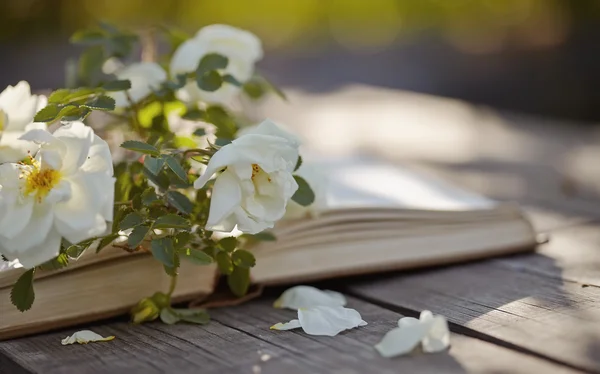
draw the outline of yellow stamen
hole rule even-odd
[[[59,171],[51,169],[42,169],[40,163],[31,157],[30,158],[30,164],[20,163],[25,166],[21,169],[22,171],[20,178],[25,179],[23,190],[23,196],[35,196],[39,202],[48,195],[51,190],[58,184],[61,178],[61,175]]]

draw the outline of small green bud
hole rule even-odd
[[[160,312],[160,308],[156,304],[151,298],[144,298],[134,307],[131,309],[130,313],[132,317],[133,323],[138,324],[144,322],[155,320],[159,316]]]
[[[170,306],[170,297],[164,293],[160,292],[156,292],[151,298],[154,303],[161,309]]]

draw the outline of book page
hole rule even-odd
[[[468,210],[489,209],[497,206],[496,202],[483,196],[459,188],[429,175],[404,167],[388,164],[372,159],[354,157],[323,161],[307,161],[307,165],[318,170],[326,178],[327,204],[328,209],[340,209],[360,207],[379,207],[436,210]]]

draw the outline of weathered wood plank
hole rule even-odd
[[[425,309],[444,315],[453,323],[465,327],[470,334],[483,338],[495,338],[579,368],[600,373],[600,288],[594,287],[582,288],[580,284],[563,281],[559,279],[515,270],[492,261],[488,261],[387,277],[378,279],[369,279],[349,285],[346,289],[353,294],[384,305],[395,306],[401,310],[418,311]]]
[[[495,372],[528,373],[532,372],[563,373],[576,373],[576,370],[466,336],[452,334],[450,352],[429,355],[418,353],[405,357],[386,359],[379,356],[373,347],[389,329],[395,327],[400,314],[353,298],[350,306],[359,310],[369,325],[343,333],[335,338],[309,336],[300,331],[277,332],[269,330],[269,325],[294,318],[295,312],[271,308],[273,298],[264,298],[238,307],[224,308],[213,312],[213,321],[207,326],[178,325],[170,326],[159,323],[132,326],[123,322],[116,322],[91,327],[94,331],[106,335],[112,334],[118,336],[113,342],[84,345],[61,346],[59,340],[75,329],[8,341],[0,343],[0,363],[12,361],[13,367],[3,365],[0,372],[18,373],[14,367],[21,367],[23,372],[56,374],[63,373],[129,373],[133,372],[156,373],[166,372],[189,373],[332,373],[355,373],[442,372],[446,373]]]

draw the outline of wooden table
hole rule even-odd
[[[59,340],[78,329],[74,328],[0,343],[0,373],[9,373],[309,373],[553,373],[600,372],[600,175],[598,131],[595,127],[536,119],[479,108],[455,101],[364,87],[351,87],[338,92],[317,94],[292,93],[292,104],[266,103],[269,115],[292,126],[311,141],[315,149],[340,153],[357,148],[397,162],[405,161],[496,199],[520,201],[538,231],[550,234],[550,241],[533,253],[430,269],[332,281],[317,286],[337,289],[350,297],[350,307],[358,309],[369,324],[332,338],[309,336],[299,331],[277,332],[268,330],[271,323],[290,320],[295,313],[272,308],[271,304],[281,290],[269,290],[261,298],[240,306],[212,311],[212,322],[205,326],[150,324],[132,327],[122,318],[84,327],[105,335],[117,335],[111,343],[62,346]],[[452,331],[450,351],[438,354],[417,354],[391,359],[383,359],[372,348],[402,315],[415,316],[424,308],[447,317]],[[364,136],[365,120],[375,135]],[[322,140],[342,128],[348,133]]]

